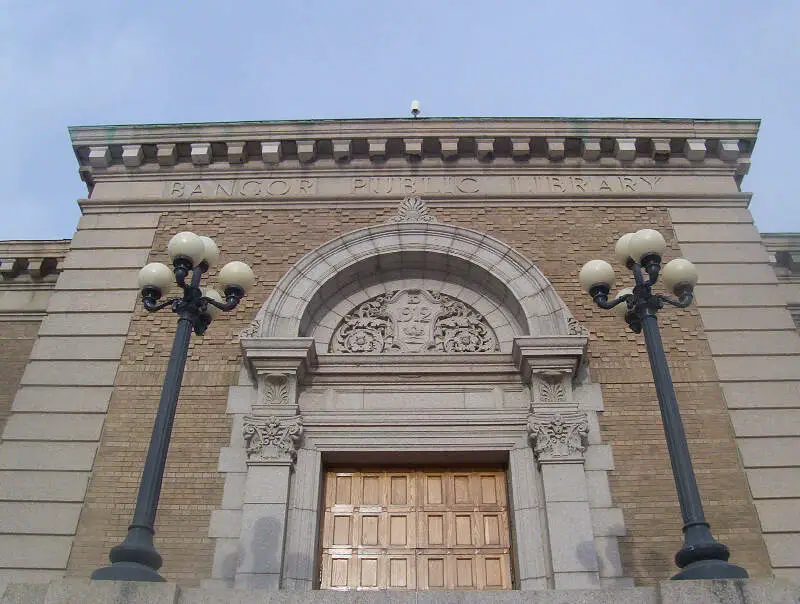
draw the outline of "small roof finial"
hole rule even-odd
[[[411,103],[410,110],[414,119],[416,119],[418,116],[421,110],[420,109],[420,102],[417,100],[413,100]]]

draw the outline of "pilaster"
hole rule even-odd
[[[309,526],[316,528],[309,515],[314,508],[313,480],[308,473],[319,472],[319,453],[297,453],[302,443],[304,427],[298,408],[298,384],[310,367],[316,363],[312,339],[254,338],[259,329],[257,325],[244,329],[240,336],[246,370],[240,384],[229,389],[228,412],[234,417],[230,446],[221,450],[219,468],[226,476],[222,506],[212,514],[209,536],[216,540],[211,584],[260,589],[280,589],[285,568],[293,580],[309,586],[313,576],[297,553],[308,544],[297,540],[298,530],[313,541],[313,535],[305,535]],[[311,496],[306,489],[290,489],[292,483],[310,485]],[[296,462],[299,463],[299,478],[293,476]],[[294,553],[288,560],[285,551]]]

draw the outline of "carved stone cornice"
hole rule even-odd
[[[567,462],[582,461],[586,449],[589,429],[588,418],[586,413],[578,411],[566,410],[542,412],[537,410],[529,416],[528,426],[529,436],[537,459],[540,463],[551,462]]]
[[[310,167],[321,161],[327,169],[356,160],[381,163],[400,158],[411,164],[435,157],[446,163],[472,158],[483,164],[507,158],[539,165],[542,161],[591,167],[603,161],[604,170],[615,164],[657,167],[672,165],[726,167],[740,176],[746,173],[760,123],[750,120],[529,119],[396,119],[190,124],[70,128],[73,144],[84,178],[90,181],[105,172],[170,171],[185,173],[194,166],[214,168],[218,163],[241,170]]]
[[[285,463],[292,464],[296,459],[296,450],[303,431],[303,418],[299,415],[289,418],[279,418],[275,416],[245,416],[242,431],[245,442],[248,465],[276,463]]]
[[[64,259],[69,248],[70,240],[44,240],[42,241],[10,241],[0,242],[0,284],[12,283],[45,284],[50,287],[54,284],[56,276],[61,272]]]

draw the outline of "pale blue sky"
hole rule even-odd
[[[580,116],[761,118],[763,123],[744,190],[755,192],[751,208],[761,231],[800,231],[795,175],[800,99],[800,2],[673,0],[669,2],[633,1],[620,2],[450,1],[431,0],[174,2],[142,0],[131,2],[0,0],[0,173],[2,180],[0,239],[70,238],[80,213],[74,200],[85,195],[66,129],[69,125],[406,116],[410,99],[420,98],[425,116]]]

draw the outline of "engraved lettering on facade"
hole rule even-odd
[[[315,195],[338,196],[350,194],[357,197],[405,197],[432,194],[443,196],[479,195],[489,190],[500,195],[507,192],[526,195],[535,194],[568,195],[573,194],[654,192],[663,188],[663,178],[659,176],[531,175],[527,176],[419,176],[363,176],[346,179],[334,178],[289,178],[171,181],[165,183],[164,196],[176,199],[220,198],[225,199],[258,198],[307,197]]]
[[[651,192],[656,191],[656,186],[663,178],[659,176],[655,176],[645,177],[643,176],[638,178],[643,182],[649,187]]]
[[[235,181],[231,181],[227,182],[218,182],[216,186],[215,192],[215,196],[219,196],[232,197]]]
[[[261,193],[261,183],[257,181],[250,180],[243,183],[240,191],[242,196],[247,197],[259,196]]]
[[[172,198],[238,198],[261,197],[308,196],[316,193],[317,185],[317,179],[302,178],[304,179],[250,179],[219,181],[174,181],[167,183],[167,195]]]
[[[479,188],[477,179],[470,177],[466,177],[458,180],[456,185],[459,191],[463,193],[479,193]]]
[[[474,177],[354,177],[351,181],[350,193],[354,194],[373,195],[390,195],[394,194],[409,196],[430,193],[434,193],[450,195],[460,194],[479,194],[481,190],[479,179]]]
[[[611,178],[596,176],[512,176],[508,177],[510,190],[513,193],[529,194],[534,193],[561,193],[565,194],[580,193],[614,192],[623,193],[638,192],[646,188],[654,192],[662,177],[635,177],[627,175]]]

